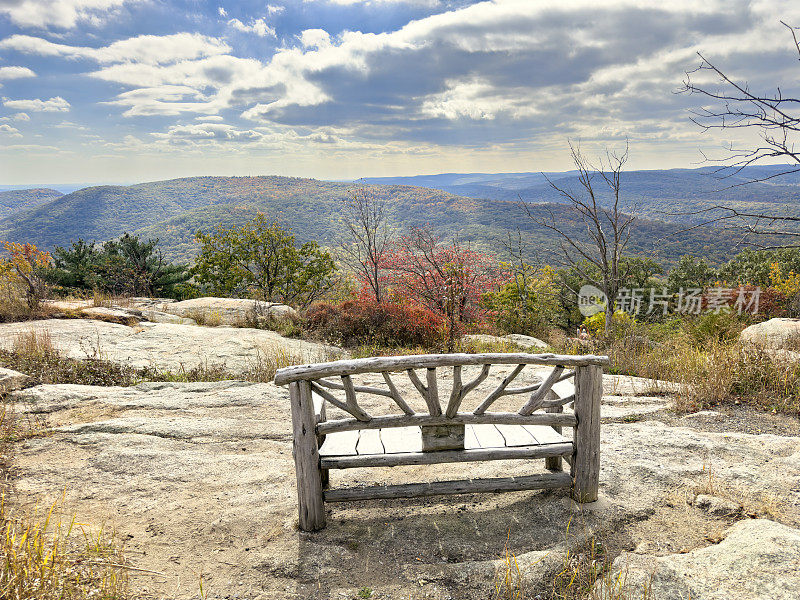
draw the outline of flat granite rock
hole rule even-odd
[[[100,358],[137,367],[151,367],[174,371],[202,366],[223,366],[233,373],[238,373],[258,365],[258,361],[267,359],[277,352],[286,353],[295,357],[298,362],[312,362],[335,359],[341,352],[338,348],[321,344],[286,338],[270,330],[227,327],[204,327],[167,323],[154,323],[144,322],[135,327],[89,319],[54,319],[0,324],[0,348],[12,348],[16,335],[30,331],[48,333],[57,349],[65,356],[78,359]]]
[[[765,519],[742,520],[730,528],[720,543],[686,553],[659,557],[624,553],[614,561],[612,578],[619,577],[627,591],[626,598],[639,598],[644,588],[649,586],[649,593],[646,597],[661,600],[795,600],[800,596],[800,530]],[[605,597],[602,582],[598,587],[599,597]]]
[[[354,596],[366,586],[378,597],[484,599],[492,596],[494,575],[506,545],[515,552],[526,590],[542,591],[565,552],[595,532],[645,520],[671,493],[706,481],[711,470],[717,482],[733,482],[757,493],[772,494],[786,506],[786,519],[797,525],[800,502],[800,454],[797,437],[712,433],[647,421],[603,424],[601,434],[600,502],[578,506],[563,491],[481,494],[423,499],[357,502],[327,505],[328,527],[315,535],[297,532],[297,511],[288,392],[274,385],[227,381],[206,383],[150,383],[128,388],[46,384],[10,394],[18,414],[34,413],[52,429],[51,435],[29,439],[17,448],[15,490],[20,501],[44,505],[66,493],[67,505],[81,522],[105,523],[125,538],[133,566],[165,574],[147,581],[158,597],[197,598],[197,572],[208,573],[209,597],[337,599]],[[544,470],[543,461],[524,460],[332,471],[331,486],[525,475]],[[787,547],[794,541],[789,528],[727,536],[720,546],[718,577],[734,577],[734,564],[724,556],[750,557],[753,543],[766,552],[770,538]],[[778,556],[759,563],[771,580],[769,590],[793,589],[798,575]],[[696,557],[692,572],[713,582],[712,555],[699,550],[675,557],[678,566],[690,556]],[[422,404],[407,377],[396,377],[399,391],[416,407]],[[754,568],[743,566],[736,589],[746,590],[760,580]],[[500,369],[475,392],[478,402],[509,371]],[[363,403],[369,411],[386,410],[385,398],[373,397]],[[747,594],[696,598],[751,598]],[[621,396],[608,406],[625,406]],[[681,509],[706,514],[684,503]],[[608,380],[618,389],[627,381]],[[331,408],[329,418],[341,416]]]

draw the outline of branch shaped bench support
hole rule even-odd
[[[599,476],[600,408],[602,393],[602,366],[608,364],[608,357],[513,354],[456,354],[370,358],[279,369],[274,381],[289,386],[293,431],[293,453],[296,471],[300,529],[310,532],[325,527],[324,501],[475,492],[570,487],[573,499],[590,503],[598,498]],[[328,469],[510,459],[543,459],[551,473],[490,480],[477,479],[391,486],[326,490]],[[379,430],[416,426],[422,432],[422,451],[378,454],[368,448],[364,454],[360,446],[364,439],[381,439]],[[465,398],[487,379],[492,364],[514,365],[513,370],[470,412],[460,412]],[[503,436],[506,447],[494,447],[491,443],[465,450],[465,427],[479,427],[494,425]],[[400,393],[389,374],[404,371],[425,402],[427,414],[416,413]],[[329,454],[322,461],[318,450],[329,435],[346,435],[333,445],[347,443],[347,432],[358,432],[358,455]],[[371,415],[358,404],[358,393],[391,399],[403,413]],[[553,366],[544,380],[514,388],[508,387],[528,364]],[[518,412],[488,412],[494,402],[503,396],[531,394]],[[452,367],[452,387],[443,413],[437,377],[438,367]],[[560,435],[563,427],[573,427],[573,441],[559,437],[557,442],[534,436],[529,426],[549,426]],[[355,384],[350,376],[361,373],[381,373],[387,389]],[[534,444],[511,445],[508,435],[519,442],[520,437],[506,426],[516,426],[532,437]],[[348,414],[350,418],[328,421],[325,412],[327,402]],[[467,384],[462,381],[464,365],[481,366],[480,374]],[[553,387],[568,378],[574,378],[574,394],[571,387]],[[562,472],[562,460],[571,465],[569,474]],[[426,369],[424,384],[415,369]],[[313,394],[323,400],[316,411]],[[330,389],[345,393],[338,398]]]

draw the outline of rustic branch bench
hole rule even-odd
[[[325,527],[324,502],[453,494],[561,488],[571,488],[573,498],[582,503],[597,500],[599,469],[600,404],[602,393],[602,366],[609,364],[607,356],[571,356],[513,353],[505,354],[449,354],[367,358],[289,367],[276,371],[275,384],[289,386],[293,428],[293,453],[296,467],[300,528],[308,532]],[[328,489],[328,469],[379,467],[509,459],[543,459],[549,472],[515,477]],[[512,371],[469,412],[462,412],[462,401],[487,378],[493,365],[515,365]],[[416,412],[400,393],[390,374],[404,371],[424,401],[425,412]],[[394,414],[370,416],[358,402],[358,393],[387,398],[397,407]],[[508,386],[529,365],[554,367],[547,375],[528,385],[514,388]],[[491,412],[487,410],[502,396],[526,395],[527,399],[517,412]],[[450,388],[443,407],[436,368],[452,367]],[[385,387],[358,386],[351,377],[360,374],[381,374]],[[462,371],[465,366],[480,366],[480,372],[469,382],[462,381]],[[328,403],[347,414],[347,418],[327,420]],[[563,426],[574,428],[570,438],[561,435]],[[562,472],[562,458],[572,466],[569,474]],[[415,370],[425,369],[424,383]]]

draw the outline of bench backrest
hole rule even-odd
[[[574,377],[581,368],[605,366],[609,362],[606,356],[509,353],[495,354],[447,354],[365,358],[283,368],[276,373],[275,383],[279,385],[298,385],[349,414],[351,418],[318,422],[316,428],[319,435],[343,431],[392,427],[457,425],[486,423],[575,426],[575,415],[554,410],[572,403],[582,403],[579,387],[573,395],[561,396],[552,394],[553,385]],[[465,398],[488,377],[492,365],[517,365],[508,375],[469,412],[461,411]],[[402,410],[402,415],[370,415],[359,402],[359,393],[388,397]],[[424,401],[426,412],[416,412],[399,392],[391,374],[404,371]],[[545,379],[526,386],[510,387],[515,378],[529,365],[554,367]],[[494,402],[502,396],[527,395],[517,412],[488,412]],[[387,387],[381,388],[355,385],[351,376],[366,373],[381,373]],[[437,376],[437,368],[452,368],[452,388],[447,398],[440,397]],[[462,382],[462,366],[481,365],[481,372],[472,381]],[[422,370],[426,371],[423,381],[415,370]],[[334,391],[344,392],[343,397],[337,397]],[[533,414],[540,409],[546,409],[546,413]]]

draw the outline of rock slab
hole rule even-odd
[[[192,319],[202,324],[226,325],[231,326],[257,322],[261,319],[270,318],[287,318],[296,316],[297,312],[292,308],[286,305],[259,301],[250,299],[204,297],[165,304],[162,311],[181,317]]]
[[[800,591],[800,530],[765,519],[742,520],[729,529],[726,536],[720,543],[686,553],[659,557],[626,553],[616,559],[613,566],[614,577],[619,576],[628,595],[618,597],[638,598],[644,586],[650,585],[650,598],[661,600],[732,600],[796,600]],[[598,586],[602,596],[604,583]]]

